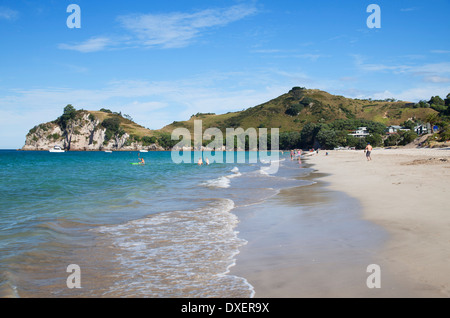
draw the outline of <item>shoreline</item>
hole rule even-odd
[[[243,277],[253,286],[256,298],[298,298],[321,297],[374,297],[393,294],[390,289],[387,293],[370,290],[366,287],[366,267],[374,262],[374,258],[379,248],[387,239],[387,234],[381,227],[361,219],[361,207],[358,201],[341,192],[327,189],[327,183],[321,179],[326,175],[313,171],[307,175],[300,175],[296,179],[314,181],[311,185],[283,189],[275,196],[251,208],[237,208],[234,212],[240,221],[236,229],[239,233],[239,237],[247,240],[248,244],[241,249],[236,261],[236,266],[232,268],[231,274]]]
[[[246,278],[254,288],[256,298],[279,297],[450,297],[450,279],[448,275],[450,268],[448,245],[450,241],[450,214],[445,211],[445,191],[450,179],[450,150],[439,148],[435,149],[374,149],[371,162],[367,162],[363,151],[327,151],[321,151],[305,160],[314,170],[308,178],[318,183],[311,186],[283,190],[278,196],[256,207],[254,211],[237,210],[239,236],[250,242],[242,249],[232,273]],[[379,264],[381,271],[381,289],[369,289],[365,283],[370,273],[365,272],[368,264]],[[314,220],[306,218],[309,210],[309,215],[321,216]],[[277,249],[276,244],[288,246]]]
[[[379,255],[381,269],[385,268],[408,283],[410,292],[419,297],[450,297],[450,279],[448,273],[450,269],[450,252],[448,248],[450,241],[450,214],[446,205],[446,195],[450,181],[450,148],[404,148],[402,149],[375,149],[372,153],[372,161],[367,161],[363,151],[329,151],[328,157],[322,152],[308,160],[317,170],[330,174],[323,178],[329,183],[329,188],[347,193],[361,202],[364,219],[379,225],[388,231],[390,238]],[[408,296],[404,292],[397,296]]]

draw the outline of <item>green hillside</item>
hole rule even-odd
[[[150,137],[155,135],[155,132],[144,127],[127,118],[123,117],[123,116],[116,113],[112,113],[101,111],[87,111],[94,116],[102,123],[105,119],[112,118],[117,118],[120,123],[120,125],[127,134],[141,137],[148,136]]]
[[[301,131],[307,123],[330,123],[339,119],[361,119],[373,121],[389,125],[398,125],[410,119],[425,121],[430,114],[434,114],[437,112],[430,108],[414,108],[414,103],[399,101],[379,101],[352,99],[341,96],[336,96],[320,90],[295,87],[287,93],[260,105],[241,111],[218,115],[212,114],[196,114],[186,121],[175,122],[161,129],[160,131],[169,132],[178,127],[185,127],[192,131],[194,120],[203,120],[203,129],[210,127],[217,127],[223,131],[227,128],[234,128],[241,127],[245,129],[250,128],[279,128],[281,132]]]
[[[62,141],[67,149],[96,150],[105,148],[126,150],[157,146],[164,149],[171,149],[178,142],[171,139],[171,133],[176,128],[186,128],[194,133],[194,120],[202,120],[202,129],[218,128],[225,134],[227,128],[269,128],[279,128],[280,135],[279,142],[282,149],[321,147],[328,149],[339,146],[362,148],[367,141],[377,146],[392,146],[403,145],[418,137],[413,129],[417,124],[427,123],[439,126],[439,134],[429,140],[445,142],[450,138],[450,94],[444,99],[434,95],[429,101],[414,103],[389,99],[385,100],[370,100],[353,99],[335,95],[320,90],[294,87],[289,92],[267,102],[241,111],[217,115],[212,113],[198,113],[185,121],[174,122],[158,130],[151,130],[135,123],[130,116],[103,108],[97,111],[76,110],[71,104],[65,107],[63,115],[53,122],[39,125],[30,130],[27,136],[26,147],[30,149],[44,149],[56,141]],[[385,128],[391,125],[408,126],[412,131],[387,138]],[[356,138],[348,133],[362,126],[367,127],[369,135],[363,138]],[[209,144],[204,140],[204,145]]]

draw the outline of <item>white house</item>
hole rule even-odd
[[[392,125],[393,126],[389,126],[386,130],[386,133],[389,134],[393,134],[398,132],[399,131],[408,131],[411,129],[403,128],[402,126]]]
[[[432,131],[430,123],[426,123],[428,124],[418,125],[413,129],[419,135],[427,134],[428,132],[432,132]]]
[[[353,132],[348,135],[350,135],[354,136],[358,138],[362,138],[370,135],[367,129],[367,127],[359,127],[358,130],[356,130]]]

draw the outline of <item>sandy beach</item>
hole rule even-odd
[[[363,151],[340,150],[336,151],[322,151],[303,160],[315,171],[306,178],[318,182],[314,185],[286,190],[260,206],[237,212],[241,221],[238,227],[241,236],[249,241],[238,257],[236,267],[233,272],[246,277],[255,289],[255,297],[450,297],[450,213],[446,203],[448,188],[450,184],[450,148],[439,149],[374,149],[371,161],[367,161]],[[365,270],[369,264],[376,264],[380,266],[381,288],[368,289],[366,281],[370,274]]]

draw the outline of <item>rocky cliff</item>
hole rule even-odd
[[[75,151],[99,151],[112,150],[116,151],[120,150],[124,151],[149,150],[165,150],[156,143],[150,143],[141,140],[141,136],[136,135],[132,135],[125,130],[122,124],[125,120],[120,115],[114,114],[106,114],[99,116],[99,112],[92,112],[81,110],[77,111],[74,109],[70,113],[65,111],[64,115],[54,121],[42,124],[36,126],[30,130],[26,137],[25,145],[21,150],[48,150],[52,148],[56,145],[66,150]],[[103,124],[109,119],[116,119],[116,126]]]

